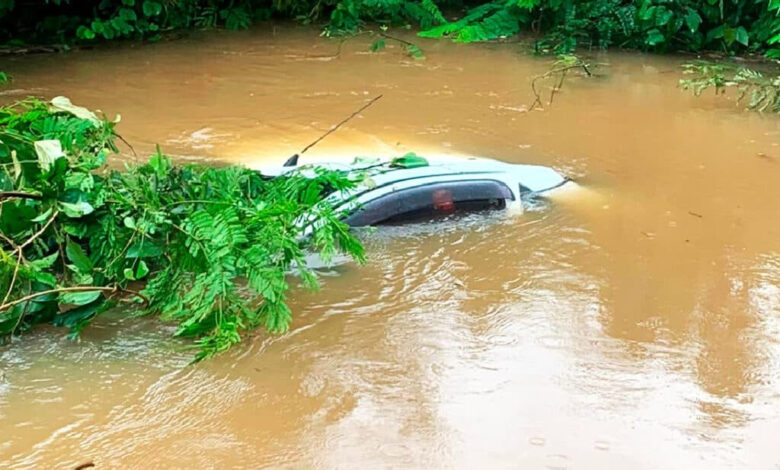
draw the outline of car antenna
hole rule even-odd
[[[317,144],[329,135],[339,129],[343,125],[352,119],[372,105],[384,96],[381,94],[372,99],[339,123],[333,126],[321,136],[301,150],[300,152],[293,155],[282,165],[285,167],[292,167],[297,165],[298,163],[299,156]]]

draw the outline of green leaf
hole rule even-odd
[[[73,328],[82,323],[92,318],[99,313],[109,305],[104,298],[100,298],[100,292],[97,292],[98,296],[94,298],[92,302],[80,305],[80,306],[58,314],[54,318],[51,323],[55,326]]]
[[[734,43],[736,39],[737,33],[736,29],[728,27],[725,27],[723,33],[723,38],[726,44],[730,46]]]
[[[142,279],[149,273],[149,269],[145,261],[141,260],[136,270],[135,275],[135,279],[137,280]]]
[[[417,45],[413,44],[407,44],[405,48],[408,55],[416,60],[424,60],[425,56],[422,51]]]
[[[651,46],[654,46],[661,43],[665,42],[665,38],[663,34],[657,28],[653,28],[647,32],[647,36],[645,40],[645,43]]]
[[[171,168],[172,166],[170,159],[167,156],[163,155],[159,145],[156,148],[156,153],[150,158],[148,163],[149,165],[159,177],[164,177]]]
[[[135,5],[135,0],[122,0],[122,4],[131,7]]]
[[[69,172],[65,178],[65,189],[75,189],[81,191],[88,192],[94,188],[94,178],[91,173],[81,172]]]
[[[69,237],[66,244],[66,256],[76,267],[80,271],[87,274],[93,270],[93,264],[80,245],[76,243]]]
[[[530,10],[539,5],[540,1],[541,0],[516,0],[516,5],[520,8],[522,8]]]
[[[68,97],[58,96],[51,100],[50,108],[55,111],[66,112],[71,114],[79,118],[87,120],[93,123],[97,127],[103,125],[101,121],[94,113],[83,107],[73,105]]]
[[[646,6],[650,2],[645,2],[645,3],[642,7],[639,12],[639,18],[642,20],[646,21],[651,19],[654,15],[656,7],[654,6]]]
[[[119,17],[126,22],[133,22],[137,21],[137,15],[133,9],[127,8],[123,8],[119,10]]]
[[[78,218],[91,213],[95,210],[92,205],[85,201],[80,201],[76,203],[70,203],[59,201],[58,203],[63,213],[67,216],[73,218]]]
[[[163,250],[148,240],[136,241],[127,251],[124,258],[143,258],[159,256],[163,254]]]
[[[38,160],[40,166],[44,171],[48,171],[56,159],[63,157],[65,157],[65,153],[63,152],[61,142],[55,139],[50,140],[39,140],[34,142],[34,147]]]
[[[692,33],[697,31],[702,22],[702,19],[698,12],[690,8],[689,8],[686,16],[685,17],[685,23],[689,29]]]
[[[220,11],[220,17],[225,20],[225,27],[230,30],[248,29],[251,25],[252,19],[243,7],[231,7]]]
[[[708,31],[706,37],[707,41],[711,41],[715,39],[719,39],[724,37],[724,33],[725,27],[722,25],[711,29]]]
[[[41,271],[33,271],[28,273],[34,281],[44,285],[48,288],[53,288],[57,284],[57,280],[55,276],[49,272]]]
[[[88,304],[94,301],[101,296],[101,291],[96,290],[94,291],[70,292],[66,292],[60,293],[59,298],[60,303],[66,304],[79,305],[83,305]]]
[[[744,27],[741,26],[736,29],[736,38],[735,36],[736,41],[744,46],[748,46],[749,42],[749,38],[748,33]]]
[[[50,268],[54,264],[58,257],[60,253],[56,252],[48,256],[36,260],[30,261],[30,265],[34,268],[39,270],[44,269]]]
[[[385,48],[386,44],[385,40],[381,39],[380,39],[373,42],[370,47],[370,51],[372,52],[376,52],[380,51]]]
[[[373,165],[380,163],[380,159],[376,157],[358,156],[353,159],[352,165],[358,165],[362,166]]]
[[[45,211],[34,218],[30,221],[37,223],[41,223],[48,220],[51,215],[53,212],[53,208],[50,207],[50,208]]]
[[[91,40],[95,38],[95,32],[91,29],[85,26],[82,25],[77,28],[76,32],[76,36],[81,39]]]
[[[128,280],[133,281],[142,279],[149,273],[149,269],[145,261],[141,260],[135,272],[133,272],[132,268],[124,268],[123,273],[124,278]]]
[[[672,11],[669,10],[662,6],[656,7],[655,16],[655,24],[660,27],[667,25],[674,15]]]
[[[145,16],[150,17],[159,15],[162,11],[162,6],[159,2],[149,0],[145,0],[142,7],[143,12]]]

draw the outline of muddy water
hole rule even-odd
[[[568,80],[552,106],[530,112],[530,77],[546,70],[550,61],[528,57],[514,44],[465,46],[443,42],[421,42],[428,60],[411,61],[396,48],[368,55],[368,37],[337,44],[306,29],[280,27],[251,32],[198,35],[174,42],[3,60],[0,67],[17,78],[2,99],[26,93],[70,96],[76,103],[122,115],[121,133],[144,155],[158,142],[181,159],[232,161],[250,165],[285,159],[375,94],[385,95],[371,110],[307,154],[307,159],[350,158],[356,154],[447,153],[550,165],[578,179],[583,189],[508,219],[495,214],[436,224],[382,228],[366,237],[370,261],[364,268],[349,264],[324,271],[320,293],[294,292],[295,321],[291,333],[273,338],[259,332],[231,352],[201,365],[186,367],[191,352],[166,337],[172,330],[151,320],[127,320],[118,315],[104,317],[76,343],[64,341],[61,332],[42,328],[0,353],[0,461],[3,468],[69,468],[91,460],[100,468],[720,468],[780,469],[777,432],[780,425],[780,125],[777,119],[743,112],[727,99],[689,97],[675,88],[681,59],[618,54],[598,55],[600,77]]]

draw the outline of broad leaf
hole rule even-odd
[[[90,319],[100,312],[106,304],[106,299],[95,297],[92,301],[75,308],[70,309],[55,316],[51,323],[55,326],[72,328],[80,323]]]
[[[57,96],[51,100],[51,108],[55,111],[67,112],[79,118],[87,120],[93,123],[97,127],[102,124],[99,118],[92,112],[86,108],[72,104],[69,98],[62,96]]]
[[[66,156],[63,151],[61,143],[59,140],[54,139],[52,140],[41,140],[34,142],[34,147],[38,160],[40,166],[44,171],[48,171],[56,159]]]
[[[60,208],[65,215],[72,218],[78,218],[91,213],[95,210],[92,205],[85,201],[80,201],[76,203],[71,203],[59,201]]]
[[[144,15],[148,17],[155,16],[159,15],[162,11],[162,6],[159,2],[155,1],[145,0],[143,4],[142,8]]]
[[[159,256],[163,254],[163,250],[148,240],[143,241],[136,241],[127,251],[124,258],[143,258]]]
[[[66,244],[66,256],[77,269],[83,273],[87,273],[91,272],[93,268],[93,264],[81,247],[81,246],[72,241],[69,237]]]
[[[59,252],[56,252],[50,255],[36,260],[30,261],[31,266],[36,269],[43,269],[50,268],[55,262],[59,256]]]
[[[692,33],[697,31],[702,22],[702,19],[698,12],[694,10],[689,8],[686,16],[685,17],[685,23],[689,29]]]
[[[75,305],[84,305],[92,302],[102,295],[101,291],[96,290],[94,291],[86,291],[64,292],[59,295],[59,301],[64,304]]]

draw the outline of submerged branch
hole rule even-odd
[[[592,77],[593,75],[590,69],[590,64],[586,63],[583,59],[573,55],[561,55],[550,70],[534,77],[531,83],[532,91],[535,97],[533,103],[529,106],[528,111],[532,110],[536,107],[543,108],[541,93],[537,88],[537,82],[541,80],[557,77],[557,83],[553,85],[547,105],[548,106],[552,105],[555,96],[561,89],[569,71],[579,69],[583,71],[587,77]]]

